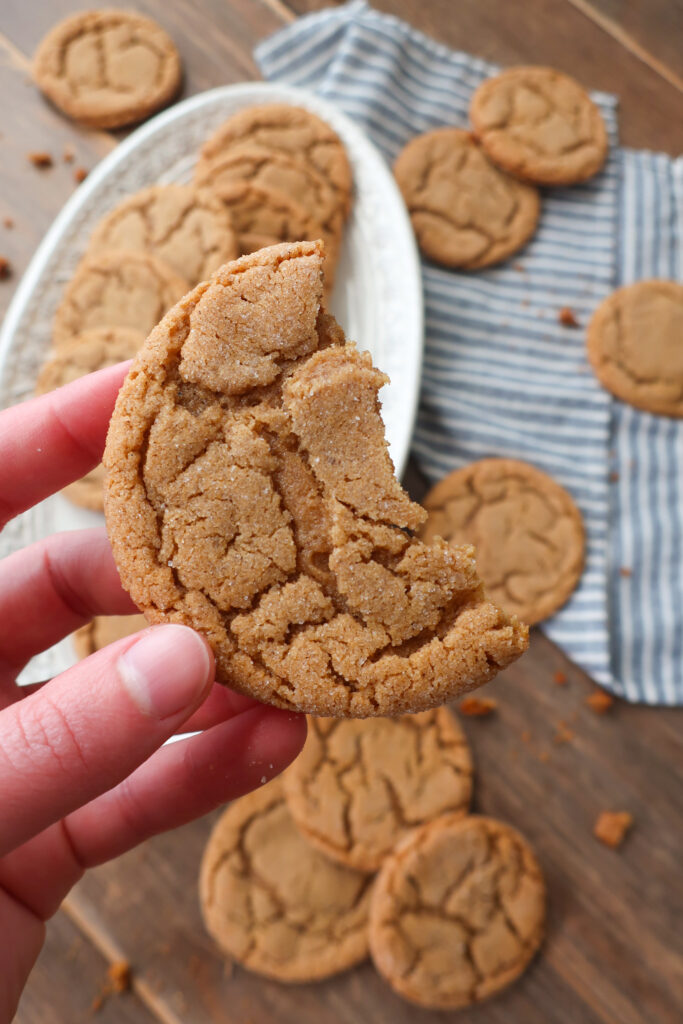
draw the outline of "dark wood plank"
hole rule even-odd
[[[400,17],[442,42],[504,65],[519,63],[550,64],[575,76],[587,87],[615,92],[620,96],[622,142],[629,146],[661,150],[676,155],[683,152],[683,119],[680,114],[683,94],[567,0],[524,0],[522,13],[520,5],[506,0],[458,0],[457,6],[450,0],[373,0],[373,6]],[[331,5],[326,0],[287,0],[287,5],[299,14]],[[649,10],[649,0],[637,0],[644,12]],[[672,40],[673,45],[680,44],[680,30],[677,40]]]
[[[95,1002],[101,995],[106,981],[107,961],[93,946],[64,912],[60,911],[48,924],[46,942],[22,996],[14,1024],[82,1024],[95,1020],[100,1024],[154,1024],[155,1018],[132,991],[108,996],[97,1011]]]

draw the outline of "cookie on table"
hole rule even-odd
[[[267,104],[247,108],[232,116],[203,144],[197,171],[236,147],[248,144],[293,155],[322,174],[333,189],[344,217],[348,215],[351,203],[352,173],[344,145],[332,128],[324,121],[306,109],[285,104]]]
[[[116,128],[140,121],[167,104],[179,89],[181,78],[181,63],[177,49],[167,33],[152,20],[131,11],[111,10],[78,12],[58,23],[42,40],[33,59],[33,76],[37,85],[53,104],[70,117],[92,128]]]
[[[75,632],[72,639],[76,653],[79,659],[85,658],[108,645],[146,628],[148,624],[144,616],[134,614],[121,616],[98,616]]]
[[[549,476],[528,463],[512,459],[486,458],[450,473],[429,492],[423,503],[429,515],[421,536],[428,542],[440,536],[456,544],[472,543],[475,547],[477,568],[492,599],[525,622],[534,624],[550,616],[566,602],[579,581],[584,564],[585,536],[581,515],[569,493]]]
[[[456,129],[444,128],[422,134],[411,140],[400,153],[394,165],[394,174],[407,206],[420,248],[425,256],[444,266],[473,270],[499,263],[523,247],[535,231],[540,213],[540,202],[537,190],[510,177],[492,163],[469,132]]]
[[[542,943],[545,920],[546,896],[544,880],[537,859],[525,839],[512,827],[488,817],[445,815],[410,833],[384,862],[372,892],[370,918],[370,949],[375,966],[396,992],[416,1004],[433,1009],[458,1009],[480,1002],[511,984],[526,968]]]
[[[200,902],[205,925],[222,950],[250,970],[284,982],[302,982],[318,980],[346,970],[366,958],[368,952],[367,923],[372,880],[366,875],[331,861],[304,840],[294,824],[287,809],[279,778],[233,803],[217,821],[204,853],[200,871]]]
[[[187,185],[154,185],[127,197],[102,219],[94,231],[89,246],[89,254],[114,249],[121,249],[148,252],[158,257],[192,286],[204,280],[220,266],[238,255],[237,244],[229,213],[219,199],[210,192]]]
[[[603,166],[608,152],[608,136],[602,115],[585,90],[570,76],[551,68],[536,66],[521,66],[509,69],[483,82],[473,94],[470,109],[470,117],[475,134],[491,159],[504,170],[526,181],[542,185],[566,185],[584,181],[595,175]]]
[[[55,315],[53,327],[53,342],[57,347],[85,330],[102,327],[127,327],[147,335],[167,311],[189,288],[187,281],[179,276],[164,262],[152,254],[121,249],[104,251],[88,255],[82,260],[65,290],[64,295]]]
[[[302,242],[265,249],[225,266],[176,305],[146,340],[118,397],[106,447],[108,528],[122,582],[151,622],[177,621],[199,629],[213,646],[219,681],[267,703],[320,715],[358,717],[426,710],[486,681],[526,649],[527,631],[486,599],[476,573],[472,548],[457,549],[441,541],[428,547],[411,535],[427,514],[407,496],[394,476],[376,396],[388,379],[345,339],[336,322],[321,309],[323,252],[320,243]]]
[[[588,357],[599,382],[621,400],[646,411],[672,417],[683,417],[683,284],[665,280],[646,280],[616,290],[598,307],[588,327],[587,338]]]
[[[36,394],[43,394],[65,385],[82,376],[132,358],[144,342],[144,334],[127,328],[101,328],[83,332],[65,341],[43,366],[36,385]],[[101,464],[83,477],[63,489],[62,493],[77,505],[96,511],[103,511],[103,492],[104,470]]]
[[[285,792],[290,812],[306,839],[336,861],[366,872],[376,872],[398,841],[412,828],[446,812],[463,815],[468,813],[472,790],[472,757],[463,732],[454,715],[445,707],[417,715],[398,718],[377,718],[365,721],[311,718],[308,723],[308,735],[303,751],[284,775]]]

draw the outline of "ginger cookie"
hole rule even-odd
[[[476,573],[472,548],[454,548],[440,540],[428,547],[412,535],[427,514],[409,499],[394,476],[376,395],[388,379],[346,340],[336,322],[321,309],[323,252],[320,243],[304,242],[267,248],[226,265],[176,305],[146,340],[118,397],[104,455],[108,473],[106,511],[109,532],[122,582],[151,622],[184,622],[206,635],[216,655],[218,679],[236,690],[277,706],[333,717],[360,717],[425,710],[485,682],[526,649],[527,629],[488,602]]]
[[[181,185],[158,185],[142,190],[124,199],[100,222],[93,233],[89,248],[91,254],[105,250],[120,249],[149,252],[162,260],[192,286],[204,280],[222,264],[238,256],[237,244],[228,211],[218,198],[208,191]]]
[[[33,77],[40,90],[65,114],[92,128],[116,128],[142,120],[169,102],[178,90],[181,79],[181,62],[176,47],[166,32],[153,21],[131,11],[112,10],[79,12],[58,23],[44,38],[37,49],[33,63]]]
[[[586,181],[602,168],[608,152],[607,130],[599,110],[587,93],[573,78],[552,68],[533,66],[522,66],[509,69],[482,83],[471,98],[470,115],[475,134],[491,159],[502,169],[526,181],[542,185],[564,185]]]
[[[301,240],[315,240],[322,237],[323,232],[322,225],[299,204],[285,194],[243,181],[224,185],[221,191],[221,199],[231,215],[240,254],[245,255],[281,242],[295,242]]]
[[[505,988],[525,970],[543,940],[546,897],[542,872],[530,847],[518,832],[506,824],[487,817],[445,815],[410,833],[386,860],[377,877],[371,899],[370,922],[370,951],[376,967],[398,994],[419,1005],[435,1009],[457,1009],[480,1002]]]
[[[327,123],[304,108],[282,104],[269,104],[246,108],[231,117],[208,139],[202,148],[198,168],[209,164],[235,147],[247,144],[292,155],[321,174],[333,189],[344,218],[349,213],[352,187],[352,174],[345,148],[339,137]]]
[[[76,653],[79,659],[85,658],[108,645],[146,628],[148,624],[144,616],[134,614],[121,616],[97,616],[90,622],[84,625],[73,634],[73,642]]]
[[[333,862],[305,841],[295,826],[286,806],[280,779],[276,779],[232,804],[218,820],[204,853],[200,873],[200,902],[205,925],[222,950],[251,970],[283,982],[315,981],[340,972],[365,959],[368,952],[367,924],[372,881],[368,876]]]
[[[59,347],[75,335],[89,329],[103,327],[126,327],[147,335],[165,313],[189,288],[187,281],[179,276],[161,260],[152,254],[121,249],[103,251],[84,257],[66,289],[55,316],[53,328],[53,343]]]
[[[588,327],[587,344],[589,361],[600,383],[619,399],[643,410],[672,417],[683,417],[683,284],[666,280],[646,280],[616,290],[598,307]]]
[[[394,173],[408,208],[419,245],[425,256],[444,266],[465,269],[477,269],[501,262],[525,245],[536,229],[540,211],[540,202],[537,190],[514,179],[494,166],[468,131],[446,128],[424,133],[410,141],[399,155],[394,166]]]
[[[82,376],[132,358],[145,340],[142,333],[126,328],[101,328],[86,331],[67,340],[43,366],[36,385],[36,394],[43,394],[65,385]],[[97,511],[103,511],[103,492],[104,470],[101,464],[83,477],[63,489],[62,493],[77,505]]]
[[[456,544],[472,543],[475,547],[477,568],[492,599],[527,623],[534,624],[550,616],[564,604],[578,583],[584,565],[585,537],[581,514],[567,491],[546,474],[526,462],[509,459],[487,458],[450,473],[430,491],[423,503],[429,515],[421,535],[427,543],[440,536]]]
[[[417,715],[398,718],[376,718],[368,721],[310,718],[304,750],[284,775],[285,792],[290,812],[305,838],[338,862],[368,873],[378,870],[399,839],[412,828],[447,812],[462,815],[468,813],[472,790],[472,758],[463,732],[454,715],[445,707]]]

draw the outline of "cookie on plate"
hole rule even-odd
[[[429,515],[421,535],[427,542],[440,536],[456,544],[472,543],[475,547],[477,568],[492,599],[527,623],[534,624],[550,616],[564,604],[578,583],[584,565],[585,537],[581,514],[567,491],[546,474],[528,463],[509,459],[487,458],[450,473],[429,492],[423,503]]]
[[[65,290],[64,295],[55,315],[53,327],[53,344],[60,346],[77,334],[89,329],[103,327],[126,327],[147,335],[165,313],[189,288],[187,281],[179,276],[164,262],[152,254],[127,250],[106,250],[84,257]]]
[[[588,357],[595,373],[602,385],[623,401],[643,410],[672,417],[683,417],[683,285],[669,280],[646,280],[616,290],[598,307],[589,325],[587,336]]]
[[[135,250],[150,253],[161,259],[192,286],[204,280],[220,266],[238,255],[237,244],[229,213],[219,199],[210,192],[187,185],[154,185],[127,197],[102,219],[93,232],[88,250],[90,254],[113,249]]]
[[[223,951],[253,971],[284,982],[302,982],[322,979],[347,969],[366,958],[368,950],[367,921],[372,881],[368,876],[332,862],[304,840],[296,828],[287,809],[279,778],[233,803],[217,821],[203,856],[200,874],[200,904],[206,927]]]
[[[42,394],[63,386],[82,376],[132,358],[145,340],[142,333],[126,328],[101,328],[82,332],[66,341],[49,359],[42,368],[36,387],[36,394]],[[97,511],[103,511],[103,492],[104,470],[101,464],[84,477],[64,488],[62,493],[77,505]]]
[[[425,710],[486,681],[526,649],[527,630],[487,601],[476,573],[472,548],[454,548],[440,540],[429,548],[412,535],[427,514],[409,499],[394,476],[376,395],[388,379],[346,340],[337,323],[321,309],[323,252],[320,243],[303,242],[264,249],[225,266],[176,305],[146,340],[119,395],[108,436],[105,461],[108,471],[106,510],[109,533],[123,583],[151,622],[183,621],[206,635],[216,655],[218,679],[239,691],[278,706],[326,716],[361,717]]]
[[[483,82],[474,93],[470,108],[470,117],[476,136],[491,159],[504,170],[526,181],[542,185],[572,184],[587,180],[602,168],[608,152],[607,132],[601,113],[588,94],[573,78],[554,69],[540,66],[522,66],[511,68]]]
[[[370,923],[370,949],[375,966],[398,994],[419,1005],[433,1009],[457,1009],[481,1002],[512,983],[527,967],[543,940],[546,901],[545,886],[539,864],[525,839],[510,826],[487,817],[445,815],[410,833],[386,860],[377,877],[371,900]]]
[[[64,113],[92,128],[116,128],[142,120],[169,102],[178,90],[181,79],[181,63],[177,49],[165,31],[152,20],[131,11],[111,10],[78,12],[58,23],[43,39],[34,56],[33,77],[40,90]]]
[[[540,211],[540,202],[537,190],[510,177],[492,163],[469,132],[445,127],[423,134],[411,140],[400,153],[394,165],[394,173],[406,203],[420,248],[427,257],[444,266],[465,269],[477,269],[501,262],[525,245],[536,229]]]
[[[146,628],[148,624],[144,616],[134,614],[121,616],[97,616],[79,629],[73,635],[73,642],[76,653],[79,659],[85,658],[106,646],[127,636]]]
[[[472,759],[466,738],[453,713],[444,707],[413,716],[365,720],[309,719],[307,739],[303,751],[284,775],[284,788],[291,815],[307,839],[336,861],[370,873],[379,869],[387,855],[408,830],[446,812],[467,814],[472,792]]]

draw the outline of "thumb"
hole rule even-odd
[[[214,678],[213,654],[201,636],[187,627],[173,624],[155,627],[106,647],[51,681],[34,694],[0,712],[0,822],[0,857],[81,805],[118,784],[155,751],[194,712],[209,692]]]

